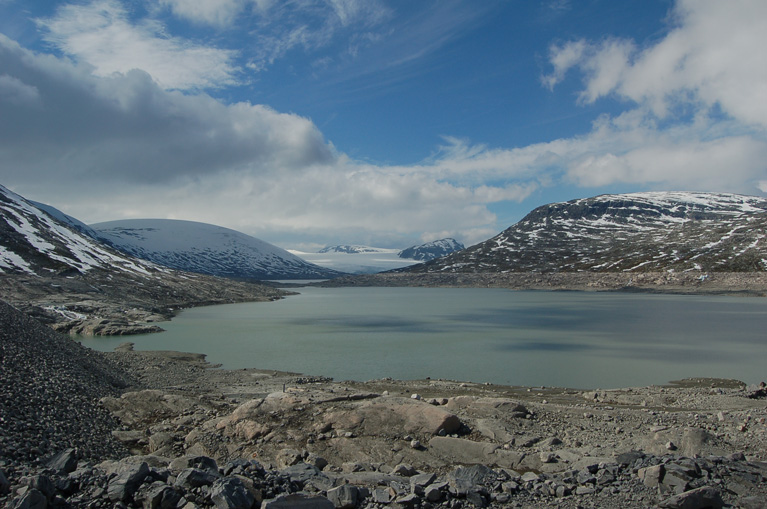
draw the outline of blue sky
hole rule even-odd
[[[227,226],[287,248],[314,251],[328,244],[351,243],[400,248],[451,235],[469,246],[499,233],[537,205],[605,193],[656,190],[726,191],[763,196],[767,190],[767,65],[761,50],[767,46],[767,3],[760,0],[640,0],[445,1],[327,0],[118,0],[58,1],[0,0],[0,183],[27,197],[49,203],[86,222],[142,217],[189,219]]]

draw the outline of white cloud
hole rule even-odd
[[[715,0],[679,0],[672,13],[676,23],[665,37],[656,44],[640,50],[633,42],[615,39],[595,44],[578,41],[552,47],[551,61],[555,71],[543,79],[550,87],[560,82],[567,70],[578,67],[584,74],[585,88],[580,96],[587,104],[612,94],[648,107],[658,117],[665,117],[677,104],[697,104],[709,108],[718,106],[727,114],[745,123],[767,128],[767,65],[760,49],[767,46],[767,2],[760,0],[740,0],[733,2],[722,2]]]
[[[115,73],[126,73],[137,68],[147,73],[165,89],[191,89],[216,88],[237,83],[238,70],[233,62],[237,52],[194,44],[184,39],[165,36],[162,27],[151,21],[135,24],[130,20],[128,11],[117,0],[97,0],[87,4],[61,6],[52,18],[38,20],[38,24],[47,31],[45,39],[66,54],[93,67],[94,75],[107,77]]]
[[[205,95],[188,95],[163,90],[142,71],[134,71],[102,77],[93,77],[87,67],[72,65],[63,60],[33,54],[0,34],[0,66],[6,73],[5,84],[12,83],[15,90],[36,91],[38,99],[34,108],[0,93],[0,160],[8,175],[23,174],[34,180],[54,172],[61,181],[80,178],[141,183],[168,183],[181,176],[196,176],[245,167],[256,173],[293,170],[334,160],[335,155],[313,122],[296,115],[279,113],[265,106],[240,103],[225,105]],[[18,165],[18,160],[29,161],[25,166]]]
[[[159,0],[161,5],[169,7],[176,16],[187,19],[198,24],[206,24],[221,28],[231,25],[235,20],[237,16],[244,8],[246,0]]]

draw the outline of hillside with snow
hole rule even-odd
[[[546,205],[535,209],[517,223],[493,238],[470,248],[406,270],[418,272],[565,272],[586,271],[607,272],[630,271],[767,271],[767,200],[757,197],[715,193],[669,192],[649,192],[618,195],[606,195]]]
[[[337,271],[318,266],[267,242],[231,229],[199,222],[159,219],[137,219],[105,222],[91,225],[98,235],[123,252],[174,269],[236,279],[272,280],[277,279],[325,279],[340,276]]]
[[[96,270],[108,270],[142,277],[164,271],[161,267],[126,255],[107,246],[78,229],[77,224],[87,227],[50,206],[29,201],[0,185],[0,239],[0,272],[40,275],[85,273]]]
[[[398,255],[401,258],[411,259],[419,261],[429,261],[437,258],[442,257],[459,250],[465,249],[464,245],[452,238],[445,238],[419,245],[410,247],[399,252]]]
[[[132,334],[159,331],[156,322],[168,319],[180,309],[190,306],[277,299],[284,293],[265,286],[179,271],[128,255],[99,240],[95,231],[51,206],[30,201],[0,185],[0,299],[12,305],[63,332],[92,335]]]

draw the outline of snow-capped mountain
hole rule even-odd
[[[401,258],[411,259],[419,261],[427,261],[444,256],[456,251],[464,249],[464,245],[452,238],[446,238],[416,246],[412,246],[399,252],[398,255]]]
[[[318,266],[267,242],[228,228],[190,221],[157,219],[138,219],[105,222],[91,225],[98,235],[125,253],[169,267],[181,270],[224,277],[243,279],[324,279],[340,276],[337,271]]]
[[[407,269],[420,272],[470,272],[640,271],[691,270],[714,271],[767,271],[767,200],[763,198],[728,194],[680,192],[649,192],[618,195],[605,195],[542,206],[534,210],[516,224],[489,240],[467,249],[430,262]]]
[[[384,253],[386,254],[397,253],[397,250],[360,245],[337,245],[325,247],[317,252],[322,254],[329,253],[357,254],[370,253]]]
[[[0,272],[9,273],[26,273],[32,275],[49,275],[59,273],[84,273],[99,269],[144,276],[165,270],[156,265],[130,257],[96,240],[78,229],[74,220],[63,220],[64,214],[50,206],[39,204],[29,201],[5,188],[0,186],[0,260]]]

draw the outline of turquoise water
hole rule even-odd
[[[301,288],[301,294],[273,302],[213,306],[188,310],[162,326],[167,332],[127,338],[85,338],[82,343],[97,350],[110,350],[128,339],[144,350],[176,350],[205,353],[211,363],[220,363],[227,368],[263,368],[327,376],[337,379],[366,380],[387,377],[403,379],[436,378],[515,385],[606,388],[660,384],[689,376],[736,378],[752,384],[767,378],[767,299],[618,293],[509,291],[498,289],[398,288]]]

